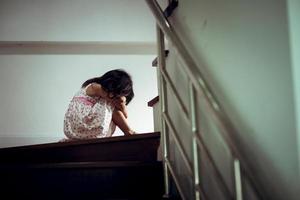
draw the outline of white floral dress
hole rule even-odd
[[[114,110],[114,106],[110,103],[104,99],[99,97],[91,97],[86,94],[86,89],[89,85],[86,87],[81,89],[73,98],[70,103],[64,119],[64,132],[68,139],[74,140],[79,139],[87,139],[96,138],[111,137],[116,127],[112,120],[112,114]]]

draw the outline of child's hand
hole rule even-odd
[[[126,107],[126,98],[125,96],[121,96],[121,97],[114,99],[113,102],[114,106],[119,110],[122,111],[126,119],[128,117]]]
[[[125,104],[126,106],[126,97],[124,96],[123,96],[113,99],[113,103],[118,109],[122,109]]]

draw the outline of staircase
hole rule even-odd
[[[62,143],[54,143],[17,147],[13,147],[0,149],[0,178],[1,184],[0,191],[2,196],[10,197],[7,199],[117,199],[161,199],[163,194],[163,172],[161,162],[157,161],[157,151],[161,135],[157,132],[153,133],[141,134],[128,137],[124,136],[108,138]]]
[[[174,0],[170,0],[167,8],[163,11],[165,1],[155,0],[145,0],[157,23],[157,33],[158,57],[152,64],[157,67],[158,87],[159,95],[154,102],[160,101],[154,107],[155,130],[161,131],[162,137],[162,142],[165,196],[176,197],[186,200],[262,200],[299,199],[299,195],[293,195],[283,182],[273,180],[280,180],[276,173],[272,173],[272,164],[268,163],[268,159],[258,152],[255,159],[251,145],[248,140],[241,140],[247,134],[247,130],[238,128],[237,118],[233,119],[227,112],[234,107],[229,107],[225,110],[226,101],[221,96],[221,90],[217,90],[211,77],[206,73],[205,64],[205,58],[208,58],[207,49],[210,48],[207,42],[209,40],[213,41],[219,36],[206,38],[207,17],[203,14],[205,10],[204,5],[208,8],[214,8],[221,5],[226,5],[213,2],[189,2]],[[218,22],[219,28],[223,32],[222,18],[209,14],[211,23]],[[204,26],[200,29],[198,17],[204,19]],[[194,43],[199,45],[200,52],[193,51]],[[191,35],[186,33],[195,32],[200,34]],[[214,34],[214,25],[210,33]],[[295,186],[291,182],[290,189]],[[260,159],[262,166],[257,164]],[[228,19],[233,19],[230,13]],[[189,24],[192,18],[194,24]],[[267,167],[267,163],[270,167],[269,173]],[[201,7],[202,13],[197,10]],[[199,7],[194,7],[195,3]],[[241,66],[237,64],[237,69]],[[227,49],[226,45],[222,46]]]

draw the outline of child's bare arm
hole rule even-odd
[[[126,105],[126,98],[127,97],[123,96],[122,97],[115,99],[113,102],[116,108],[122,112],[124,115],[126,119],[128,116]]]
[[[107,98],[108,95],[107,94],[102,88],[100,84],[94,83],[93,83],[89,85],[86,90],[86,94],[93,97],[93,96],[97,96],[105,98]],[[117,98],[112,101],[115,107],[123,113],[126,118],[128,117],[128,115],[126,105],[126,97],[124,96],[120,96],[122,97]]]

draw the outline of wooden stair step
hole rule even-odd
[[[139,134],[132,136],[120,136],[116,137],[77,141],[58,143],[54,143],[16,147],[4,148],[0,149],[0,164],[9,163],[39,163],[62,162],[77,162],[100,161],[156,161],[157,157],[157,151],[160,141],[160,132],[155,132],[156,133]]]
[[[17,164],[12,164],[0,167],[1,183],[1,195],[7,195],[12,198],[37,199],[62,199],[60,198],[76,199],[161,199],[163,191],[163,171],[161,162],[91,162],[69,163],[32,164],[23,165]]]

